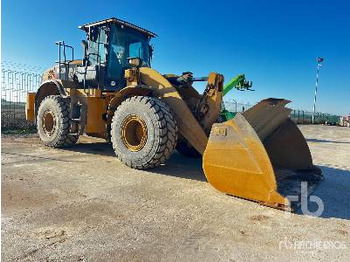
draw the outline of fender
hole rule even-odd
[[[128,86],[115,93],[114,97],[111,99],[108,105],[108,114],[112,116],[113,116],[114,112],[121,103],[127,98],[132,96],[136,96],[140,95],[141,96],[152,96],[152,90],[147,86],[139,85],[137,86]]]
[[[35,112],[35,116],[36,114],[36,113],[42,100],[46,97],[52,95],[59,95],[65,98],[69,97],[68,96],[64,89],[62,84],[60,80],[46,80],[48,81],[44,81],[40,86],[35,96],[35,108],[34,106]]]
[[[158,97],[169,105],[173,112],[178,124],[179,131],[199,153],[203,154],[207,144],[208,138],[205,132],[196,118],[195,118],[185,102],[175,88],[171,84],[167,79],[158,72],[153,69],[146,67],[140,67],[140,74],[141,82],[151,88],[156,97]]]

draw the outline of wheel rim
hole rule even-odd
[[[121,134],[122,140],[124,144],[129,150],[134,152],[139,151],[144,147],[147,141],[147,127],[145,122],[137,115],[130,115],[126,118],[125,118],[122,124],[122,130]]]
[[[54,133],[56,125],[56,120],[55,116],[52,111],[48,111],[50,110],[46,111],[45,111],[42,118],[42,126],[45,133],[49,136],[50,136]]]

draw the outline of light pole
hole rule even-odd
[[[317,92],[318,88],[319,76],[319,71],[322,65],[322,63],[324,60],[324,58],[318,57],[317,56],[317,60],[316,75],[316,80],[315,91],[313,107],[312,120],[312,124],[316,123],[315,122],[316,105]]]

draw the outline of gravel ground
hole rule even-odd
[[[300,126],[307,139],[316,164],[322,168],[325,179],[313,194],[323,199],[325,209],[321,217],[292,214],[262,206],[255,203],[222,194],[210,186],[201,170],[201,161],[186,158],[176,153],[166,165],[150,171],[137,171],[124,166],[114,157],[110,146],[99,140],[81,138],[79,144],[70,150],[61,150],[44,147],[36,136],[2,136],[2,175],[1,208],[2,214],[1,249],[2,261],[195,261],[349,261],[350,247],[350,128],[320,126]]]

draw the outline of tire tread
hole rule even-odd
[[[154,115],[156,115],[157,120],[157,124],[160,130],[160,141],[154,154],[149,160],[141,163],[141,162],[123,158],[122,154],[119,154],[117,148],[117,141],[115,135],[116,132],[112,131],[111,138],[112,144],[115,152],[119,160],[128,166],[132,168],[139,169],[147,169],[155,167],[160,165],[166,162],[170,157],[174,150],[176,146],[177,140],[177,134],[178,130],[176,121],[171,110],[168,105],[158,99],[153,97],[143,96],[133,96],[123,101],[119,108],[122,108],[124,104],[129,103],[142,103],[148,106],[148,109],[151,110]],[[115,123],[118,116],[115,114],[112,120],[112,130],[116,127]]]

